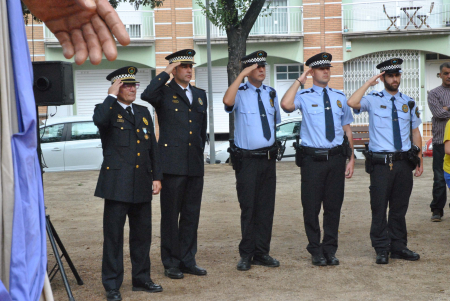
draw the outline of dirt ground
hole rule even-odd
[[[271,250],[271,255],[281,262],[279,269],[254,266],[247,272],[236,271],[236,265],[239,259],[238,248],[240,237],[240,211],[236,195],[234,171],[227,165],[205,166],[205,181],[198,238],[197,264],[208,270],[208,275],[203,277],[187,275],[181,280],[173,280],[164,276],[160,255],[160,214],[159,195],[153,201],[153,227],[151,253],[152,269],[151,276],[154,282],[163,285],[163,293],[152,294],[131,291],[131,269],[128,246],[128,227],[126,227],[124,252],[125,274],[121,292],[124,300],[339,300],[450,300],[450,254],[449,250],[450,218],[446,215],[441,223],[430,223],[430,208],[432,185],[432,160],[425,157],[425,173],[419,178],[415,178],[413,191],[407,216],[409,248],[421,254],[421,259],[416,262],[391,259],[389,265],[377,265],[369,237],[371,217],[369,202],[369,177],[364,171],[363,160],[358,160],[353,178],[346,181],[345,198],[342,211],[338,255],[341,265],[333,267],[314,267],[306,250],[307,240],[304,230],[300,197],[300,173],[294,162],[281,162],[277,164],[277,182],[276,205]],[[88,172],[46,173],[44,177],[47,212],[67,249],[84,282],[83,286],[78,286],[67,265],[65,265],[75,300],[106,300],[101,278],[103,200],[93,196],[98,174],[98,170]],[[58,273],[52,283],[55,300],[68,300],[61,277]],[[49,245],[49,267],[53,266],[55,259]]]

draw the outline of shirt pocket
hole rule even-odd
[[[342,117],[344,114],[343,110],[340,108],[335,108],[337,109],[333,109],[333,120],[336,128],[337,127],[341,127],[342,125]]]
[[[399,124],[401,131],[402,135],[406,134],[407,136],[410,126],[410,121],[411,115],[410,117],[409,111],[405,113],[403,111],[398,113],[399,120]]]
[[[310,117],[313,124],[317,126],[320,126],[325,123],[324,116],[324,107],[319,106],[315,107],[311,106],[305,106],[306,108],[307,113]]]
[[[375,111],[374,112],[374,125],[375,127],[384,128],[392,128],[392,114],[390,110],[384,109],[383,110],[379,109]]]
[[[251,126],[256,125],[258,125],[256,123],[259,119],[260,121],[259,110],[256,109],[258,108],[250,107],[243,107],[240,113],[245,125]]]
[[[130,139],[131,133],[133,129],[131,125],[129,124],[114,124],[114,129],[115,145],[118,146],[129,146],[130,144]]]

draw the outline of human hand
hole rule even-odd
[[[161,185],[161,181],[157,180],[158,181],[153,181],[153,195],[155,195],[159,194],[160,191],[162,187]]]
[[[113,62],[117,57],[117,52],[116,43],[110,31],[124,47],[130,43],[130,38],[124,26],[117,13],[107,0],[27,0],[22,0],[28,8],[37,18],[42,20],[59,41],[63,49],[63,55],[68,59],[72,58],[75,54],[75,63],[79,65],[83,64],[89,55],[90,60],[93,65],[98,65],[101,61],[103,52],[108,60]]]
[[[420,167],[418,166],[416,167],[414,175],[416,177],[420,177],[422,175],[423,171],[423,160],[421,157],[421,162]]]
[[[449,111],[449,107],[445,106],[442,108],[447,111]]]
[[[120,79],[118,79],[109,87],[108,92],[108,94],[116,95],[117,96],[120,88],[123,84]]]
[[[165,72],[169,74],[170,75],[171,75],[174,68],[181,65],[181,62],[175,62],[177,63],[172,63],[167,66],[165,70]]]
[[[241,74],[244,78],[248,76],[252,71],[258,68],[258,64],[256,63],[252,65],[247,67],[242,70]]]
[[[345,173],[345,177],[348,179],[350,179],[352,176],[354,172],[354,168],[355,160],[353,154],[352,156],[348,163],[347,164]]]
[[[385,71],[383,71],[383,72],[379,74],[374,76],[367,81],[366,83],[370,85],[371,86],[373,86],[379,83],[379,79],[384,73],[385,75]]]
[[[303,86],[305,84],[307,80],[307,76],[311,74],[313,69],[312,68],[308,69],[305,73],[304,71],[301,76],[298,79]]]

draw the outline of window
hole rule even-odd
[[[93,122],[79,122],[77,123],[72,123],[71,138],[71,140],[79,140],[96,139],[100,139],[100,136],[99,131],[97,127]]]
[[[277,126],[277,131],[276,136],[277,134],[277,139],[285,139],[283,138],[294,139],[300,132],[301,123],[300,121],[298,122],[292,122]]]
[[[276,69],[276,73],[277,80],[294,80],[300,77],[300,66],[298,65],[284,65],[282,66],[277,66]]]
[[[58,124],[56,125],[48,126],[44,128],[41,128],[40,131],[41,143],[59,142],[61,140],[64,127],[64,124]]]

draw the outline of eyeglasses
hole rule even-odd
[[[140,85],[139,83],[125,83],[121,86],[126,89],[132,89],[130,88],[135,87],[137,91],[137,89],[141,86]]]

